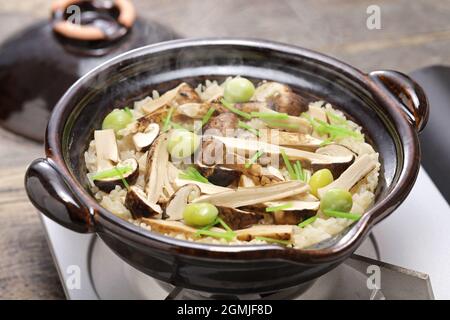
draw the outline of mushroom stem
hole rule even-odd
[[[355,161],[350,167],[341,174],[339,178],[331,183],[325,187],[319,189],[318,192],[320,199],[328,190],[337,188],[349,191],[356,183],[367,175],[371,171],[376,167],[376,162],[371,155],[365,154],[355,160]]]
[[[215,194],[202,196],[194,200],[193,202],[208,202],[217,206],[229,207],[234,208],[250,205],[252,205],[263,202],[277,200],[306,192],[309,190],[309,186],[303,182],[299,181],[287,181],[289,182],[284,182],[272,184],[266,186],[260,187],[238,188],[238,189]]]
[[[283,149],[290,160],[306,160],[312,163],[321,164],[346,163],[354,159],[347,156],[333,156],[321,154],[285,147],[281,147],[278,145],[268,143],[261,141],[218,136],[209,136],[213,139],[223,143],[228,153],[240,153],[235,151],[243,151],[249,153],[253,153],[259,151],[269,154],[281,155]]]

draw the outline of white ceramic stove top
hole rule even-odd
[[[438,299],[450,299],[450,207],[422,168],[416,183],[408,198],[397,211],[374,228],[373,232],[379,247],[382,261],[394,265],[424,273],[399,272],[395,267],[387,266],[383,270],[389,270],[381,275],[392,276],[391,270],[395,271],[394,277],[402,284],[403,279],[413,276],[420,280],[428,281],[426,275],[430,276],[434,297]],[[43,224],[47,234],[50,247],[67,296],[71,299],[97,299],[102,298],[117,299],[137,298],[164,299],[168,293],[153,279],[130,267],[107,248],[100,239],[92,235],[78,234],[63,228],[42,215]],[[365,277],[350,277],[358,280],[351,284],[360,289],[342,290],[357,263],[361,269],[365,266],[364,261],[350,259],[349,263],[342,265],[317,281],[312,288],[299,298],[339,298],[328,288],[339,287],[341,292],[347,292],[340,298],[357,298],[368,299],[370,293],[365,286]],[[372,242],[368,238],[356,252],[360,255],[377,259]],[[80,270],[79,286],[72,276]],[[340,285],[329,286],[331,280]],[[426,287],[421,282],[419,287]],[[356,292],[352,295],[349,291]]]

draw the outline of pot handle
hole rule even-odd
[[[402,73],[390,70],[381,70],[379,71],[374,71],[369,73],[369,77],[371,78],[383,89],[384,93],[394,97],[409,120],[416,128],[419,133],[424,129],[428,120],[429,110],[429,103],[424,91],[413,79]]]
[[[94,227],[93,218],[88,207],[84,206],[70,189],[63,177],[56,168],[51,159],[35,159],[28,168],[25,177],[25,189],[32,204],[48,217],[59,224],[76,232],[83,233],[94,232]]]

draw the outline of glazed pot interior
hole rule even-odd
[[[229,76],[239,75],[249,78],[256,83],[262,80],[271,80],[287,84],[300,94],[308,96],[311,101],[324,100],[343,111],[363,127],[363,131],[380,154],[382,163],[376,201],[382,199],[397,180],[402,167],[403,152],[397,130],[384,109],[375,99],[364,83],[364,75],[357,72],[351,74],[343,69],[333,60],[326,61],[316,59],[315,56],[299,55],[271,48],[241,45],[211,45],[205,44],[188,47],[172,47],[168,50],[152,50],[152,46],[137,50],[115,59],[98,68],[79,81],[77,89],[71,91],[65,101],[71,107],[66,107],[63,116],[63,135],[61,140],[64,159],[69,169],[77,180],[88,190],[87,172],[84,160],[84,152],[93,136],[93,131],[101,127],[102,119],[114,108],[132,107],[133,102],[150,95],[153,89],[163,93],[183,81],[195,86],[207,79],[222,81]]]

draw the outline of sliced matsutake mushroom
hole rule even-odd
[[[204,183],[192,180],[189,180],[177,178],[173,180],[173,184],[176,189],[180,188],[188,184],[194,184],[198,186],[203,194],[214,194],[233,190],[230,188],[223,187],[214,185],[210,183]]]
[[[243,241],[250,241],[256,237],[263,237],[280,240],[291,240],[294,234],[294,227],[291,225],[255,225],[249,228],[236,231],[237,239]]]
[[[246,228],[258,223],[258,222],[264,218],[264,214],[257,212],[253,212],[241,209],[236,208],[224,207],[218,206],[219,213],[219,217],[223,219],[226,224],[232,229],[234,230]]]
[[[334,179],[337,179],[350,165],[357,155],[352,151],[346,147],[338,144],[331,144],[320,148],[316,150],[316,153],[329,156],[344,157],[351,159],[349,162],[339,163],[334,163],[332,167],[326,165],[318,164],[312,164],[312,168],[313,172],[317,171],[324,168],[328,168],[332,171]]]
[[[97,162],[97,171],[101,171],[106,170],[112,168],[120,161],[117,143],[115,134],[113,129],[107,129],[105,130],[95,130],[94,135],[96,152]]]
[[[297,94],[293,92],[291,88],[287,85],[275,82],[266,82],[256,88],[255,92],[253,96],[252,100],[268,102],[271,107],[277,112],[286,113],[293,116],[299,116],[303,112],[307,110],[308,103],[304,98]]]
[[[276,183],[269,185],[260,187],[240,188],[234,190],[208,195],[201,196],[192,202],[208,202],[217,206],[236,208],[251,205],[268,201],[278,200],[298,194],[306,192],[309,190],[309,186],[303,182],[299,181],[290,181],[286,182]]]
[[[293,200],[294,201],[300,201],[311,202],[318,201],[319,199],[310,193],[304,193],[306,194],[302,194],[296,195],[292,197],[283,199],[285,201],[289,202]]]
[[[306,161],[312,165],[320,165],[323,167],[328,167],[332,169],[336,164],[352,163],[350,162],[353,161],[353,156],[346,155],[344,156],[334,156],[315,153],[307,151],[284,147],[256,140],[244,139],[216,136],[211,136],[210,138],[221,142],[225,147],[227,153],[235,153],[242,154],[242,152],[247,153],[247,156],[256,152],[259,151],[269,154],[281,155],[283,149],[290,160],[301,160]]]
[[[134,219],[139,219],[143,217],[151,217],[162,213],[162,209],[159,205],[148,200],[147,196],[144,191],[140,188],[136,186],[131,186],[127,193],[125,200],[125,205],[130,211]]]
[[[178,115],[179,114],[195,119],[202,119],[207,113],[211,107],[210,104],[206,103],[187,103],[182,105],[178,106],[176,111]]]
[[[196,166],[199,171],[204,177],[208,179],[209,182],[215,185],[226,187],[239,181],[241,174],[242,176],[242,171],[231,168],[221,165],[206,166],[199,162]]]
[[[248,176],[244,174],[240,177],[239,187],[245,187],[243,188],[254,187],[255,185],[253,179]]]
[[[160,97],[156,99],[152,100],[145,104],[142,108],[146,113],[152,113],[159,109],[163,107],[169,106],[176,107],[183,104],[188,103],[200,103],[201,99],[194,89],[186,83],[182,83],[174,89],[168,91]]]
[[[273,120],[267,119],[263,121],[267,127],[272,128],[283,130],[308,134],[312,132],[312,127],[310,123],[305,119],[301,117],[288,115],[287,118]],[[250,101],[252,102],[241,103],[237,103],[233,106],[237,109],[247,113],[256,112],[267,113],[280,114],[270,108],[267,102],[258,102]],[[226,112],[229,110],[218,103],[211,105],[219,112]]]
[[[320,198],[329,190],[332,189],[337,188],[345,190],[349,190],[357,183],[376,167],[377,162],[372,155],[364,154],[356,159],[353,164],[344,171],[340,176],[340,177],[325,187],[318,189],[318,193]]]
[[[225,136],[233,134],[238,125],[239,120],[235,113],[228,112],[224,112],[214,117],[204,126],[203,131],[205,136],[214,135],[218,135]],[[207,137],[202,140],[201,157],[200,162],[206,165],[213,165],[218,161],[218,156],[216,153],[220,148],[221,146],[216,144],[216,141],[212,140]],[[223,163],[220,159],[218,163]]]
[[[265,202],[264,205],[268,207],[274,207],[283,206],[289,204],[289,206],[279,211],[273,212],[273,219],[275,224],[290,225],[296,225],[305,219],[306,219],[315,215],[319,209],[320,203],[319,201],[309,202],[311,201],[279,201],[275,202]]]
[[[263,185],[271,184],[272,183],[285,181],[285,177],[283,175],[280,170],[279,170],[273,166],[270,165],[265,167],[261,165],[258,176],[260,177],[260,184]]]
[[[265,167],[261,167],[261,168],[260,172],[261,176],[265,176],[272,180],[279,181],[279,182],[284,181],[286,180],[280,170],[271,165],[269,165]]]
[[[189,238],[193,238],[198,230],[194,228],[189,226],[188,226],[181,222],[168,220],[154,219],[143,218],[141,221],[151,227],[151,230],[158,232],[162,234],[168,234],[172,233],[177,234],[182,234]]]
[[[118,131],[118,134],[123,137],[137,133],[141,133],[155,129],[154,127],[148,127],[163,121],[163,117],[167,114],[168,108],[161,108],[150,114],[147,114],[137,119],[131,123],[126,126],[125,128]]]
[[[182,234],[188,238],[197,238],[197,233],[198,229],[189,226],[179,221],[167,220],[156,219],[148,218],[142,218],[140,221],[151,227],[151,230],[158,232],[162,234],[172,234],[177,235]],[[217,233],[227,233],[223,228],[212,227],[209,231],[213,231]]]
[[[151,145],[158,135],[160,130],[159,125],[156,123],[150,123],[147,127],[143,132],[138,132],[134,134],[132,139],[136,149],[139,151],[145,152]]]
[[[299,132],[290,132],[275,130],[269,129],[271,130],[260,130],[260,140],[278,145],[299,149],[311,151],[314,151],[322,145],[323,140],[314,137],[308,134],[304,134]]]
[[[233,131],[238,127],[239,119],[237,115],[231,112],[223,112],[214,117],[205,125],[204,130],[205,133],[215,133],[219,133],[224,136],[230,135],[235,132]]]
[[[131,158],[118,163],[115,167],[107,170],[116,170],[118,174],[114,174],[114,171],[112,171],[113,176],[104,177],[100,177],[93,180],[94,184],[101,190],[105,192],[110,192],[118,185],[125,189],[126,186],[124,182],[125,180],[128,185],[131,185],[135,183],[139,175],[139,166],[137,160],[133,158]],[[130,169],[122,173],[123,168],[128,168]],[[101,175],[101,172],[95,175]]]
[[[167,216],[166,220],[183,220],[183,212],[187,204],[194,199],[199,197],[201,193],[200,189],[197,185],[193,184],[189,184],[182,187],[175,192],[172,196],[168,203],[165,209],[165,215]]]
[[[145,190],[151,203],[166,202],[174,192],[171,182],[169,180],[168,169],[169,171],[169,155],[167,149],[167,143],[168,135],[163,132],[155,141],[148,152],[145,179]]]
[[[312,132],[312,128],[309,122],[305,119],[301,117],[290,116],[289,115],[287,119],[283,119],[270,121],[265,121],[265,125],[270,128],[272,128],[289,131],[295,132],[299,132],[305,134],[309,134]],[[265,112],[264,110],[260,112]]]

